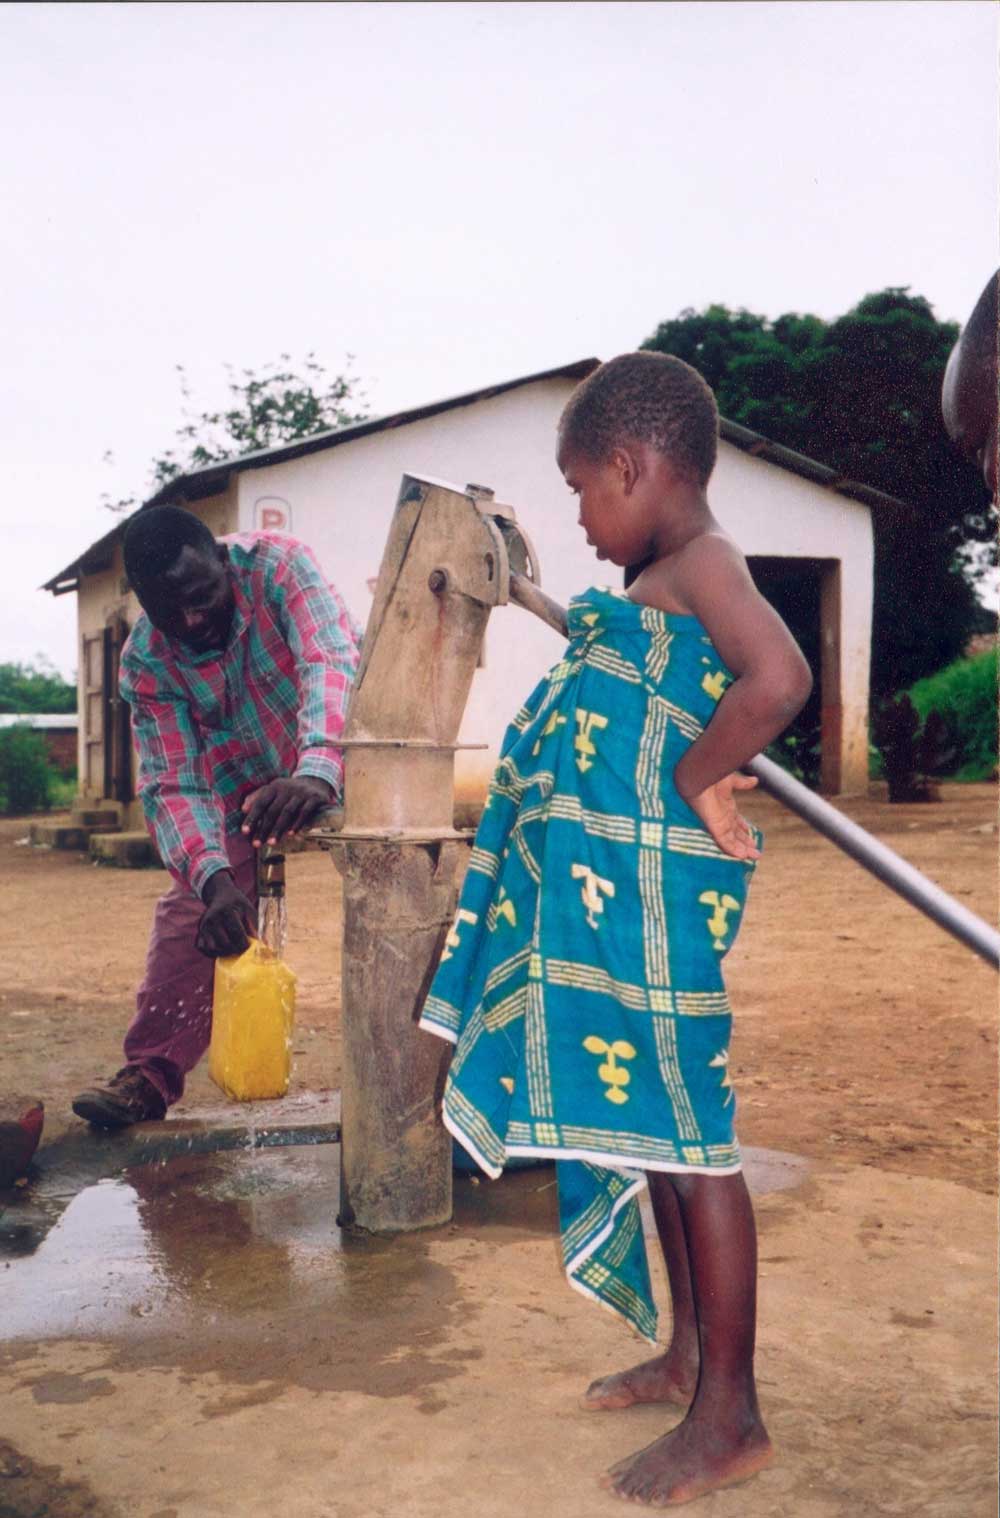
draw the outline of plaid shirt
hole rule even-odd
[[[122,655],[121,692],[132,708],[134,738],[139,756],[139,792],[148,825],[163,860],[174,877],[198,894],[211,874],[229,867],[224,836],[239,831],[243,796],[269,781],[291,775],[317,777],[330,783],[338,800],[342,793],[342,756],[337,746],[358,661],[360,635],[338,593],[325,580],[311,551],[293,538],[273,533],[251,533],[219,539],[227,545],[236,607],[229,642],[223,652],[196,653],[157,630],[143,613],[131,632]]]

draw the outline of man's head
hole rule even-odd
[[[559,422],[557,462],[569,485],[580,498],[580,521],[600,556],[622,565],[638,563],[655,549],[665,510],[672,501],[703,499],[716,460],[719,420],[713,392],[696,370],[673,356],[644,351],[619,356],[598,367],[571,395]]]
[[[986,285],[948,361],[942,388],[942,410],[946,429],[950,437],[969,458],[977,463],[993,496],[997,494],[998,450],[998,328],[1000,324],[1000,274],[999,270]]]
[[[159,506],[140,512],[126,528],[123,551],[126,575],[150,622],[168,637],[182,642],[194,652],[203,653],[226,647],[236,607],[225,545],[218,544],[207,526],[194,514],[173,506]]]

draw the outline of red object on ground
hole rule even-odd
[[[24,1174],[39,1144],[44,1123],[44,1104],[39,1100],[13,1097],[0,1100],[0,1188],[11,1186],[17,1178]]]

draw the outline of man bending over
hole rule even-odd
[[[125,570],[143,610],[122,653],[121,693],[131,706],[139,764],[138,788],[150,832],[175,883],[156,905],[144,980],[137,993],[137,1011],[124,1039],[125,1066],[105,1085],[84,1091],[73,1102],[74,1113],[99,1127],[112,1128],[164,1117],[210,1042],[214,957],[244,952],[256,927],[256,850],[307,827],[320,810],[342,799],[342,760],[337,745],[358,660],[358,634],[338,593],[327,584],[311,551],[291,537],[256,532],[217,540],[198,517],[174,506],[143,510],[129,523],[124,542]]]

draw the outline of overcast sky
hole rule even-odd
[[[903,284],[928,297],[940,317],[964,321],[997,260],[997,8],[987,0],[786,3],[115,4],[0,6],[2,379],[6,476],[0,662],[46,653],[66,674],[76,668],[74,595],[55,600],[35,589],[113,524],[100,498],[145,490],[151,458],[169,444],[182,415],[174,365],[184,363],[205,406],[224,400],[224,361],[250,368],[313,350],[334,371],[349,352],[378,414],[594,354],[603,357],[637,346],[662,319],[715,300],[773,315],[796,309],[834,318],[871,290]]]

